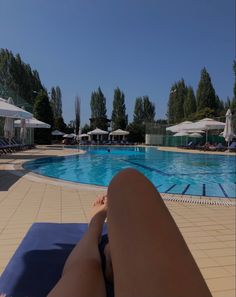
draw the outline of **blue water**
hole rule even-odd
[[[236,170],[235,157],[233,156],[202,154],[179,153],[171,152],[159,151],[155,148],[119,147],[121,148],[107,147],[85,147],[86,153],[81,155],[77,155],[64,157],[55,157],[39,159],[25,163],[25,168],[40,174],[51,177],[76,182],[104,186],[108,185],[114,175],[124,168],[132,167],[142,172],[145,176],[151,180],[161,193],[172,193],[176,194],[232,198],[236,198]]]

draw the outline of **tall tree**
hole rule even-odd
[[[53,113],[55,119],[58,118],[62,117],[62,98],[61,91],[59,86],[56,86],[56,88],[54,87],[52,87],[51,92],[51,101],[50,99],[51,106]]]
[[[118,88],[117,87],[114,91],[113,107],[112,116],[112,126],[113,130],[120,129],[126,129],[128,122],[128,115],[126,114],[125,97],[123,92]]]
[[[67,127],[67,126],[64,121],[63,117],[59,117],[55,119],[54,120],[54,124],[53,128],[60,131],[65,132]]]
[[[233,98],[231,102],[231,107],[233,114],[234,112],[235,122],[236,120],[236,62],[235,59],[233,63],[234,79],[234,85],[233,94]]]
[[[61,90],[59,86],[56,86],[56,96],[57,100],[56,103],[57,101],[56,110],[56,117],[62,117],[62,95]]]
[[[168,118],[168,122],[172,124],[181,122],[184,118],[184,103],[186,99],[187,94],[187,90],[188,90],[185,84],[184,79],[182,79],[173,85],[172,84],[171,90],[169,95],[168,108],[167,116]]]
[[[47,93],[43,91],[40,91],[35,100],[34,109],[34,116],[39,120],[49,124],[52,126],[54,121],[53,120],[53,114]],[[41,144],[49,144],[51,140],[51,129],[35,129],[35,139],[36,143]]]
[[[80,97],[78,96],[76,96],[75,101],[75,118],[76,134],[78,134],[80,127],[80,118],[81,108],[81,104]]]
[[[56,114],[57,114],[56,111],[56,106],[57,102],[56,104],[57,98],[56,91],[54,87],[52,87],[51,90],[51,95],[50,102],[51,108],[55,119],[57,117]]]
[[[17,104],[22,106],[24,100],[28,104],[24,104],[26,109],[32,112],[34,101],[37,93],[41,90],[46,90],[43,86],[40,80],[38,72],[36,70],[32,70],[29,64],[25,64],[18,53],[15,57],[12,52],[6,49],[0,49],[0,96],[4,97],[6,98],[10,96],[15,98]]]
[[[144,114],[143,101],[141,97],[137,97],[135,103],[133,119],[133,123],[136,124],[142,124],[144,119]]]
[[[155,105],[150,101],[148,96],[144,96],[143,99],[143,119],[144,123],[149,123],[154,122],[155,116]]]
[[[106,99],[102,92],[100,87],[99,86],[98,91],[92,92],[90,104],[91,110],[91,128],[94,129],[97,127],[98,128],[102,129],[107,130],[107,124],[106,105]]]
[[[205,67],[204,67],[201,72],[201,75],[200,80],[198,85],[197,94],[197,111],[199,111],[205,108],[209,108],[213,110],[217,110],[218,106],[217,107],[218,103],[216,97],[215,90],[212,84],[210,76]]]
[[[184,102],[184,118],[187,119],[194,113],[196,112],[196,100],[193,89],[190,85],[187,90],[187,94],[185,99]]]

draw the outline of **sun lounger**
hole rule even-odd
[[[226,150],[228,148],[221,143],[218,143],[216,147],[216,151],[219,151],[222,152]]]
[[[67,224],[45,223],[34,223],[20,245],[0,278],[0,294],[4,293],[12,297],[45,297],[58,281],[60,277],[65,261],[75,245],[81,238],[87,228],[87,224]]]
[[[236,142],[232,142],[228,148],[230,152],[236,152]]]

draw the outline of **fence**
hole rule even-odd
[[[197,138],[188,136],[181,136],[177,137],[171,132],[166,130],[167,127],[174,126],[169,124],[149,123],[150,124],[146,124],[145,141],[146,145],[172,146],[181,146],[186,145],[191,141],[196,144],[204,144],[206,141],[206,136],[204,133],[201,138]],[[225,144],[225,140],[224,137],[220,136],[220,133],[224,130],[209,130],[208,133],[207,137],[207,141],[212,144],[216,143],[220,143]],[[235,132],[236,134],[236,113],[232,118],[233,126]],[[225,122],[225,117],[219,117],[217,118],[213,118],[217,121]]]

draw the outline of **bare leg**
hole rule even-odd
[[[105,285],[101,265],[101,261],[98,246],[102,231],[103,224],[106,218],[107,208],[104,197],[96,200],[93,210],[94,211],[88,230],[80,241],[72,251],[65,264],[62,276],[60,280],[49,294],[48,297],[63,297],[67,296],[74,297],[106,297],[106,292]]]
[[[108,189],[108,231],[111,255],[113,267],[115,292],[115,297],[129,297],[133,296],[146,297],[161,297],[165,296],[172,297],[211,297],[210,292],[187,246],[179,230],[159,194],[151,183],[140,173],[132,169],[126,169],[114,177]]]

